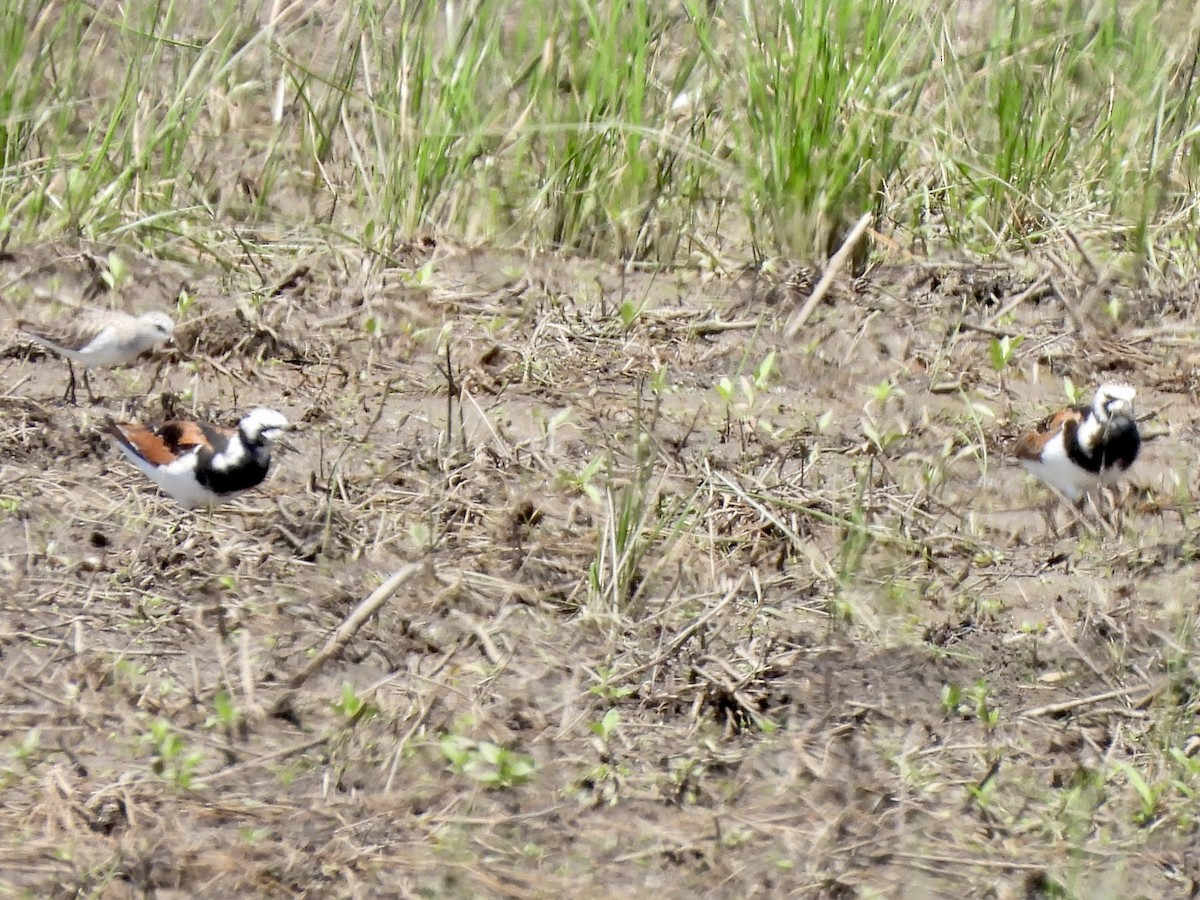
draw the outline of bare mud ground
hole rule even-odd
[[[0,262],[4,314],[52,321],[71,302],[170,310],[186,288],[176,348],[128,369],[92,374],[99,403],[62,404],[66,367],[6,332],[0,428],[2,879],[12,896],[810,896],[1153,897],[1196,896],[1196,648],[1195,286],[1180,284],[1143,293],[1074,279],[1069,273],[932,263],[874,270],[833,290],[793,341],[783,328],[812,288],[812,273],[632,274],[586,261],[462,249],[429,242],[401,249],[389,264],[331,252],[249,290],[202,271],[132,258],[130,282],[110,293],[99,275],[108,247],[50,246],[10,249]],[[276,406],[302,427],[264,487],[213,513],[182,513],[128,466],[98,427],[106,413],[151,417],[182,410],[228,422],[258,404]],[[1014,436],[1064,399],[1063,375],[1088,394],[1102,377],[1134,382],[1148,442],[1128,490],[1075,513],[1006,459]],[[326,657],[322,650],[359,604],[396,572],[373,613]],[[1003,373],[989,355],[1005,334],[1022,337]]]

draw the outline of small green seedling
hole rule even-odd
[[[663,365],[659,365],[654,368],[650,378],[649,385],[652,392],[656,397],[662,397],[666,390],[669,379],[669,367]]]
[[[1139,802],[1139,809],[1134,815],[1134,820],[1138,825],[1145,826],[1150,824],[1158,817],[1161,799],[1166,787],[1165,783],[1152,785],[1131,765],[1123,761],[1118,761],[1117,766],[1125,775],[1128,782],[1138,796]]]
[[[131,279],[130,272],[127,265],[119,254],[114,251],[108,254],[106,269],[101,273],[101,277],[110,290],[117,290]]]
[[[976,717],[983,725],[986,732],[990,735],[998,725],[1000,716],[1000,710],[991,704],[990,693],[985,681],[981,679],[971,688],[970,698],[974,703],[974,709]]]
[[[989,349],[990,362],[992,367],[996,372],[1001,373],[1012,364],[1016,352],[1024,340],[1024,336],[1011,336],[1005,335],[994,339],[990,342]]]
[[[217,728],[229,735],[241,724],[241,714],[235,705],[228,691],[220,690],[213,696],[213,714],[208,716],[204,724],[206,728],[212,729]]]
[[[593,734],[597,735],[606,745],[615,732],[620,723],[620,712],[615,708],[610,708],[605,714],[599,722],[591,723],[589,727]]]
[[[349,682],[344,682],[340,699],[331,703],[331,707],[350,721],[365,720],[373,717],[378,714],[378,709],[359,696]]]
[[[941,703],[945,712],[949,714],[958,714],[962,703],[963,692],[959,685],[945,684],[941,691]]]
[[[429,260],[413,272],[401,273],[402,280],[411,287],[426,287],[431,284],[432,280],[433,266],[433,260]]]
[[[152,767],[155,773],[166,778],[182,789],[187,790],[192,786],[195,773],[205,758],[201,750],[188,750],[182,740],[174,731],[169,722],[164,719],[158,719],[151,724],[148,733],[141,739],[149,745],[154,756]]]
[[[1063,379],[1064,392],[1070,405],[1078,405],[1082,402],[1083,394],[1082,390],[1073,383],[1072,379],[1068,376],[1064,376]]]
[[[756,368],[753,379],[753,384],[757,392],[765,391],[778,374],[776,365],[777,359],[777,352],[772,349]]]
[[[636,324],[642,313],[644,307],[635,303],[631,300],[626,299],[621,305],[619,309],[619,316],[623,331],[628,331]]]
[[[635,688],[627,686],[619,686],[611,682],[615,673],[610,669],[601,667],[596,670],[597,683],[588,688],[589,693],[609,702],[626,698],[630,696],[635,692]]]
[[[439,739],[439,748],[455,772],[471,778],[491,789],[508,789],[529,782],[537,769],[531,757],[505,748],[488,741],[477,741],[461,735],[448,734]]]
[[[884,406],[893,395],[896,389],[895,382],[890,378],[886,378],[868,390],[872,400],[880,407]]]
[[[593,481],[607,463],[607,455],[602,454],[593,458],[579,473],[572,473],[562,470],[557,473],[556,480],[560,487],[572,488],[582,493],[595,503],[600,504],[603,500],[603,494],[600,488]]]

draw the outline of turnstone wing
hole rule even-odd
[[[257,408],[248,413],[233,430],[190,420],[169,420],[152,429],[136,423],[120,423],[108,418],[106,427],[128,459],[158,485],[160,489],[186,508],[216,505],[258,485],[265,479],[271,463],[271,445],[290,424],[282,414],[271,409]]]
[[[1092,404],[1064,409],[1056,412],[1018,440],[1013,453],[1023,466],[1039,479],[1063,492],[1071,501],[1076,501],[1086,492],[1102,483],[1113,483],[1128,470],[1138,456],[1141,442],[1134,411],[1135,390],[1128,384],[1105,383],[1097,389]]]
[[[43,328],[27,321],[18,322],[18,328],[29,339],[67,360],[70,378],[64,397],[74,403],[76,382],[73,363],[78,362],[84,369],[83,382],[91,400],[92,396],[87,374],[89,368],[118,366],[127,363],[171,338],[174,327],[171,317],[163,311],[151,311],[135,316],[120,311],[84,310],[72,322],[60,329]]]

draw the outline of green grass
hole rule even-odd
[[[1132,266],[1194,265],[1197,165],[1191,146],[1198,41],[1186,4],[1022,2],[961,14],[953,3],[813,0],[782,4],[530,3],[347,3],[310,19],[296,11],[273,21],[229,1],[213,6],[136,2],[95,12],[84,3],[9,5],[0,31],[0,220],[13,239],[75,234],[225,263],[243,249],[267,251],[299,223],[320,224],[329,239],[381,252],[422,233],[652,262],[720,265],[745,257],[819,258],[838,244],[847,224],[869,209],[894,248],[956,247],[980,254],[1010,252],[1077,233],[1128,255]]]

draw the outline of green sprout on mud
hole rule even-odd
[[[642,559],[650,549],[654,531],[649,526],[650,505],[646,483],[633,483],[614,493],[610,488],[605,498],[607,513],[605,523],[598,536],[599,544],[595,558],[589,565],[588,582],[592,598],[601,603],[609,612],[620,613],[628,607],[638,586]]]
[[[480,326],[489,337],[494,338],[513,321],[511,317],[503,314],[499,314],[482,318],[479,322]]]
[[[665,365],[656,365],[653,370],[649,382],[650,389],[656,398],[660,398],[665,394],[669,379],[669,367]]]
[[[635,688],[628,686],[620,686],[612,682],[615,673],[610,668],[600,667],[594,672],[598,683],[589,687],[588,693],[608,702],[623,699],[635,693]]]
[[[213,713],[205,719],[204,727],[208,729],[218,729],[227,735],[231,735],[240,725],[243,718],[241,713],[235,705],[231,696],[227,691],[220,690],[213,696]]]
[[[630,299],[626,299],[621,305],[619,309],[619,316],[622,332],[628,332],[637,323],[646,307],[645,304],[639,304]]]
[[[549,449],[554,446],[559,429],[571,420],[572,411],[569,407],[561,410],[549,418],[545,418],[543,413],[539,410],[534,411],[534,419],[539,425],[544,443]]]
[[[880,428],[870,416],[865,416],[861,421],[861,428],[863,435],[867,440],[869,446],[874,448],[874,453],[885,454],[904,437],[904,431],[900,429],[894,429]]]
[[[978,784],[967,784],[967,792],[971,799],[981,810],[986,810],[991,804],[1000,784],[997,776],[998,768],[994,763],[990,770]]]
[[[727,408],[731,408],[735,401],[735,389],[732,380],[727,376],[723,376],[714,387],[714,389]]]
[[[723,440],[728,438],[735,418],[740,423],[745,423],[752,418],[760,394],[766,391],[778,375],[776,351],[772,350],[759,363],[752,374],[742,374],[735,376],[736,380],[728,376],[722,376],[713,387],[722,403],[725,416],[725,426],[722,436]],[[764,420],[756,424],[766,430],[771,430],[769,424]]]
[[[131,693],[136,693],[143,689],[142,682],[148,671],[147,666],[141,662],[121,657],[113,662],[111,675],[113,683]]]
[[[181,289],[177,297],[176,302],[177,309],[179,314],[183,315],[187,314],[197,301],[197,295],[191,293],[185,289]]]
[[[340,699],[330,703],[331,707],[350,722],[365,721],[377,715],[380,710],[357,694],[352,684],[344,681]]]
[[[30,729],[20,743],[12,746],[9,751],[12,758],[28,768],[31,762],[41,745],[41,730],[35,727]]]
[[[701,799],[701,781],[706,771],[706,766],[696,758],[689,756],[682,756],[671,760],[669,778],[674,802],[682,804],[695,804]],[[730,834],[730,842],[726,842],[724,829],[722,835],[722,845],[727,846],[735,846],[741,841],[737,835],[741,833],[740,829]]]
[[[131,274],[128,266],[119,254],[114,251],[109,253],[106,262],[106,268],[100,273],[102,279],[111,292],[118,290],[130,280]]]
[[[1139,803],[1139,807],[1133,818],[1138,825],[1145,826],[1152,824],[1159,817],[1162,798],[1168,786],[1166,783],[1157,783],[1152,785],[1130,764],[1122,760],[1116,763],[1117,768],[1125,775],[1126,779],[1137,795]]]
[[[1063,376],[1063,383],[1064,392],[1070,405],[1079,405],[1083,400],[1083,391],[1077,387],[1069,376]]]
[[[597,804],[601,803],[611,806],[619,802],[621,785],[629,776],[631,767],[608,762],[602,762],[592,768],[576,782],[577,795],[582,802]]]
[[[600,454],[587,463],[582,470],[577,473],[560,470],[556,473],[556,482],[559,487],[572,489],[587,496],[593,503],[599,504],[603,502],[604,495],[600,488],[594,483],[594,479],[608,463],[608,458],[606,454]]]
[[[626,483],[618,488],[608,487],[604,496],[605,516],[597,535],[596,550],[587,572],[588,612],[610,622],[621,616],[637,616],[644,593],[666,556],[666,548],[690,526],[693,497],[664,496],[652,483],[656,457],[653,441],[647,433],[639,430],[634,447],[635,462]],[[642,569],[648,559],[650,563],[648,572]]]
[[[1179,775],[1171,780],[1170,787],[1187,801],[1185,809],[1178,814],[1180,828],[1190,833],[1196,822],[1196,801],[1200,796],[1196,784],[1200,776],[1200,760],[1178,747],[1172,747],[1168,754],[1179,771]]]
[[[885,406],[888,401],[897,391],[897,386],[893,378],[889,377],[881,381],[867,390],[872,401],[880,407]]]
[[[715,387],[716,392],[728,408],[737,407],[745,411],[752,407],[759,394],[767,390],[777,375],[777,352],[772,350],[760,362],[751,375],[742,375],[738,377],[737,384],[728,376],[722,377]]]
[[[963,424],[956,430],[955,439],[960,446],[944,463],[952,464],[963,458],[974,458],[978,466],[980,477],[986,477],[989,467],[988,439],[989,425],[996,417],[995,412],[984,403],[974,400],[964,391],[959,394],[965,407],[960,419]]]
[[[960,685],[944,684],[941,690],[941,704],[944,711],[948,714],[959,714],[963,693]]]
[[[432,284],[434,269],[432,258],[415,270],[401,273],[401,280],[411,287],[427,287]]]
[[[771,350],[755,369],[752,383],[757,392],[761,392],[766,390],[778,374],[777,367],[777,351]]]
[[[1095,826],[1095,816],[1105,802],[1104,776],[1100,770],[1081,764],[1073,772],[1068,786],[1052,815],[1046,823],[1047,830],[1055,839],[1077,841],[1089,834]]]
[[[1014,360],[1016,351],[1024,341],[1024,336],[1004,336],[993,338],[989,345],[989,355],[991,366],[998,374],[1000,378],[1001,388],[1005,390],[1005,372]]]
[[[590,724],[589,728],[600,740],[606,747],[619,726],[620,722],[620,712],[615,708],[610,708],[599,721]]]
[[[985,681],[981,678],[970,689],[969,698],[973,703],[975,716],[984,727],[989,740],[998,725],[1001,711],[991,703],[990,693]]]
[[[152,768],[155,773],[166,778],[181,789],[188,790],[192,786],[195,773],[204,760],[204,752],[197,749],[189,750],[166,719],[158,719],[150,725],[148,733],[143,736],[142,741],[149,745],[154,758]]]
[[[537,769],[531,757],[505,748],[488,741],[477,741],[462,735],[446,734],[438,742],[439,749],[449,762],[453,771],[479,782],[490,789],[497,790],[509,789],[529,782]]]

